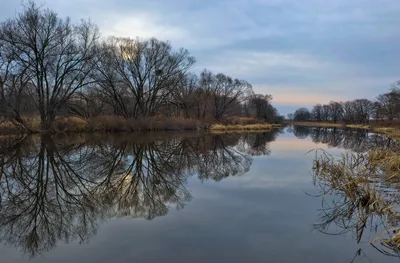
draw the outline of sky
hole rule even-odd
[[[327,103],[332,100],[341,101],[362,98],[374,99],[377,95],[388,91],[391,84],[400,79],[400,35],[398,30],[400,23],[400,0],[301,0],[123,0],[36,0],[37,4],[42,4],[59,13],[61,17],[69,17],[74,21],[89,19],[98,25],[103,36],[140,37],[144,38],[155,37],[161,40],[169,40],[175,48],[185,47],[197,60],[193,72],[199,72],[206,68],[216,73],[224,73],[233,77],[246,80],[252,84],[255,92],[273,95],[273,103],[283,115],[289,113],[300,107],[310,107],[317,103]],[[21,10],[21,0],[1,0],[0,21],[13,17]]]

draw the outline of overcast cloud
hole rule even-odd
[[[331,100],[346,100],[360,97],[373,98],[389,89],[390,84],[400,79],[399,64],[400,59],[399,44],[400,1],[396,0],[334,0],[330,1],[316,0],[221,0],[149,0],[143,1],[125,0],[36,0],[37,3],[43,4],[56,11],[62,16],[69,16],[76,21],[89,18],[99,26],[103,35],[153,37],[165,40],[170,40],[175,47],[185,47],[198,59],[194,71],[198,72],[205,68],[250,81],[256,92],[272,94],[274,98],[274,104],[284,115],[300,106],[310,106],[318,102],[325,103]],[[21,2],[17,0],[1,0],[0,20],[15,16],[21,8]]]

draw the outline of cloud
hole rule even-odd
[[[400,42],[398,31],[400,4],[399,0],[383,0],[379,1],[361,0],[341,0],[331,1],[309,0],[305,1],[289,0],[223,0],[219,1],[203,0],[173,0],[169,1],[157,0],[140,1],[116,0],[36,0],[41,4],[45,4],[59,13],[63,17],[68,15],[75,21],[88,17],[99,26],[103,35],[111,35],[149,38],[153,36],[165,40],[171,40],[173,47],[186,47],[199,61],[193,71],[198,72],[205,68],[247,80],[252,83],[256,92],[265,92],[273,95],[278,109],[286,109],[297,106],[307,106],[311,103],[350,99],[358,97],[374,98],[380,93],[387,91],[390,84],[399,79],[398,64],[400,57],[396,43]],[[0,20],[13,15],[20,9],[19,1],[3,0],[0,12]]]
[[[311,70],[321,70],[327,67],[328,63],[317,60],[311,56],[306,54],[300,54],[288,52],[285,53],[281,52],[258,52],[243,50],[230,50],[219,53],[218,57],[213,57],[209,60],[201,64],[215,71],[224,72],[228,74],[240,77],[255,78],[263,74],[280,74],[295,75],[305,71],[309,72]]]
[[[101,31],[104,36],[129,37],[134,38],[136,37],[149,38],[157,36],[157,38],[163,39],[167,39],[173,42],[178,42],[188,37],[186,31],[181,28],[172,25],[168,25],[163,23],[161,18],[151,14],[152,13],[141,13],[130,17],[120,17],[117,15],[110,17],[107,22],[110,24]]]

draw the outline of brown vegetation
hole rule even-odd
[[[376,237],[370,240],[371,245],[383,253],[389,255],[397,255],[400,250],[400,218],[399,213],[400,197],[399,193],[400,185],[400,149],[397,142],[389,144],[381,142],[375,150],[368,147],[368,151],[362,150],[357,153],[346,152],[339,157],[331,155],[324,151],[317,150],[313,166],[315,183],[320,187],[323,206],[319,221],[314,228],[324,233],[331,233],[330,225],[334,223],[340,233],[353,232],[360,243],[366,229],[374,229],[375,232],[383,224],[382,233],[374,233]],[[309,122],[299,123],[299,126],[340,127],[367,129],[388,136],[387,140],[400,139],[400,129],[399,122],[395,120],[389,121],[372,121],[367,125],[346,125],[338,123]],[[376,225],[376,217],[381,219]],[[329,194],[332,198],[324,198]]]
[[[280,124],[274,124],[260,123],[260,121],[254,118],[238,117],[232,117],[219,124],[210,125],[196,119],[168,117],[130,119],[117,116],[99,116],[86,120],[79,117],[73,116],[71,117],[66,117],[55,120],[50,130],[45,132],[57,133],[70,132],[123,132],[146,131],[172,131],[197,130],[226,131],[252,131],[269,130],[275,127],[280,127]],[[0,134],[21,134],[26,133],[26,129],[12,121],[4,121],[0,123]],[[44,132],[40,128],[40,120],[37,116],[36,118],[27,118],[25,124],[29,129],[31,133],[40,133]]]
[[[234,132],[253,131],[268,131],[274,128],[277,128],[281,126],[278,124],[258,124],[238,125],[230,125],[216,124],[211,126],[210,131],[213,132]]]
[[[400,241],[399,237],[400,225],[399,207],[400,196],[398,192],[400,175],[400,160],[398,151],[385,151],[377,149],[366,153],[359,154],[347,153],[338,158],[330,155],[325,152],[317,152],[313,167],[316,184],[320,187],[323,200],[323,206],[319,223],[315,224],[315,228],[324,233],[328,231],[330,224],[335,223],[341,233],[354,231],[359,243],[366,229],[378,229],[379,224],[383,224],[383,231],[369,242],[385,255],[399,254],[400,246]],[[333,199],[323,197],[327,195],[331,195]],[[374,216],[382,220],[373,220]]]
[[[334,123],[316,122],[309,122],[303,121],[299,122],[295,121],[296,122],[285,122],[288,124],[299,126],[319,127],[347,127],[343,124],[339,123]]]
[[[169,42],[156,39],[136,39],[112,37],[100,38],[98,27],[87,21],[72,25],[71,20],[60,18],[56,12],[29,2],[16,17],[0,23],[0,116],[6,120],[0,130],[8,133],[19,132],[98,131],[171,130],[198,129],[204,127],[203,123],[211,124],[216,123],[243,125],[264,122],[277,123],[283,119],[271,104],[272,96],[264,94],[254,94],[251,84],[244,80],[234,78],[221,73],[214,73],[206,69],[198,75],[190,72],[196,61],[185,48],[174,49]]]
[[[194,119],[174,118],[145,118],[131,119],[115,116],[99,116],[88,120],[77,117],[66,117],[55,120],[50,130],[49,131],[58,133],[61,132],[121,132],[144,131],[154,131],[203,130],[208,126],[200,121]],[[0,125],[0,133],[5,134],[17,134],[26,133],[26,129],[10,121],[3,121]],[[37,118],[32,118],[25,123],[32,133],[38,133],[43,132],[40,128],[40,120]]]

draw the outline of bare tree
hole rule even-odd
[[[21,125],[27,129],[29,129],[23,116],[26,113],[34,114],[33,100],[30,95],[31,87],[28,83],[29,79],[26,74],[27,68],[20,67],[15,59],[14,51],[2,41],[0,41],[0,111],[3,118],[11,121],[18,125]]]
[[[114,43],[109,40],[102,43],[100,48],[101,52],[98,53],[98,62],[93,74],[97,85],[95,89],[97,90],[100,100],[111,107],[114,115],[123,116],[127,118],[134,116],[134,102],[132,96],[129,96],[129,90],[122,80],[116,69],[116,60],[115,56],[117,51]]]
[[[353,106],[353,102],[349,101],[345,101],[347,102],[342,102],[343,114],[343,120],[345,124],[351,123],[355,121],[354,117],[355,113],[354,107]]]
[[[234,79],[221,73],[214,75],[211,71],[204,70],[201,75],[201,86],[206,90],[212,92],[212,99],[214,110],[214,116],[215,120],[220,121],[228,117],[239,114],[232,110],[238,109],[238,107],[248,96],[252,94],[252,86],[247,82],[242,80]]]
[[[77,90],[82,89],[94,81],[89,76],[95,64],[96,45],[99,34],[98,29],[89,22],[83,22],[77,26],[72,25],[69,19],[62,19],[53,11],[39,7],[31,1],[18,16],[1,24],[0,31],[0,42],[12,52],[12,58],[28,79],[28,84],[33,87],[33,95],[36,101],[36,105],[39,111],[41,120],[41,129],[46,130],[50,129],[57,113]]]
[[[336,123],[342,119],[343,113],[343,109],[341,104],[337,102],[331,101],[329,104],[329,116],[332,122]]]
[[[256,94],[251,96],[250,97],[249,102],[249,106],[251,111],[254,112],[254,116],[259,119],[263,119],[264,121],[268,121],[272,122],[276,120],[278,118],[278,114],[276,108],[275,108],[269,103],[272,99],[271,95]]]
[[[312,119],[317,122],[322,121],[323,109],[321,104],[318,104],[314,106],[311,113],[312,115]]]
[[[374,106],[376,107],[380,110],[381,114],[386,118],[391,121],[395,118],[399,117],[400,111],[400,94],[393,91],[393,92],[382,94],[377,97],[377,104]]]
[[[309,110],[305,108],[299,108],[299,109],[295,111],[294,116],[294,121],[309,121],[311,118],[311,114]]]
[[[106,81],[110,82],[112,90],[106,92],[113,92],[116,88],[128,91],[132,98],[130,102],[133,106],[131,115],[136,118],[140,116],[154,116],[161,106],[165,105],[171,95],[171,93],[195,62],[194,57],[190,56],[188,51],[184,49],[173,51],[170,43],[161,41],[154,38],[146,40],[123,38],[110,38],[106,45],[111,60],[109,64],[103,65],[112,69],[102,68],[103,75],[107,75]],[[125,106],[119,97],[118,103]]]
[[[370,101],[366,99],[358,99],[353,101],[353,105],[355,114],[355,117],[356,123],[361,123],[368,124],[372,113],[373,111],[373,103]]]
[[[183,112],[185,118],[188,118],[192,116],[192,113],[195,108],[200,106],[200,97],[201,91],[199,85],[199,81],[198,77],[194,74],[184,74],[184,76],[179,76],[178,79],[179,80],[177,86],[173,90],[171,98],[170,103],[175,105],[179,107]]]
[[[78,92],[72,96],[68,102],[67,107],[68,113],[71,113],[77,115],[86,120],[101,115],[99,114],[105,113],[105,103],[103,99],[96,89],[92,88],[94,89],[89,89],[85,92]]]
[[[321,116],[322,120],[326,122],[328,122],[329,121],[330,109],[329,105],[323,105],[322,107]]]

